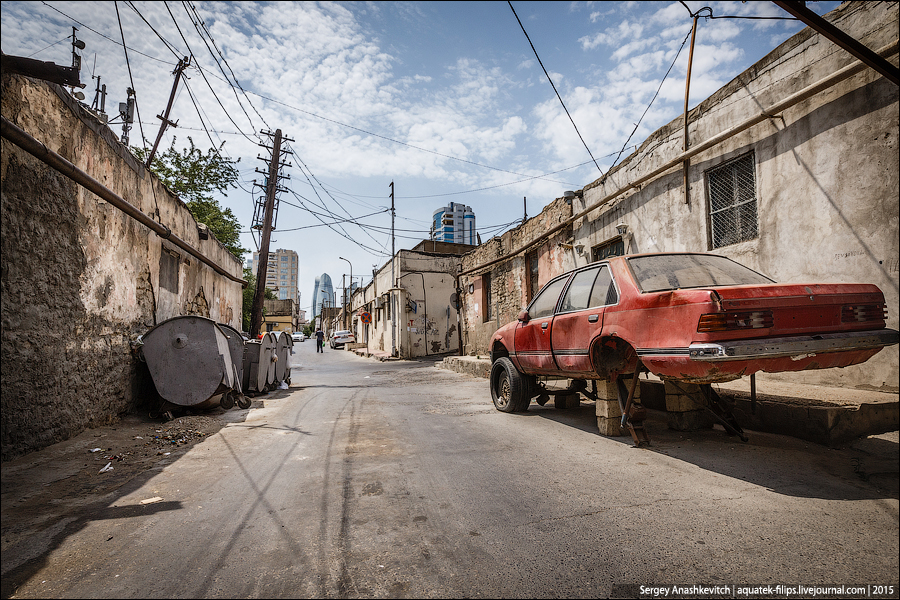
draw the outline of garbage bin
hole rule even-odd
[[[220,402],[223,408],[228,409],[232,408],[235,400],[241,409],[247,408],[251,405],[251,401],[243,395],[245,389],[243,369],[244,371],[244,350],[245,342],[242,333],[228,324],[218,323],[218,326],[223,330],[227,337],[231,358],[231,362],[235,369],[237,385],[237,393],[231,394],[223,394],[222,398]]]
[[[240,376],[234,364],[228,336],[220,326],[210,319],[198,316],[179,316],[167,320],[155,326],[142,336],[141,354],[147,365],[156,389],[164,400],[183,407],[202,407],[219,394],[228,394],[235,398],[242,398]]]
[[[290,358],[293,342],[289,333],[282,331],[277,337],[276,349],[277,359],[275,362],[275,382],[277,388],[283,382],[290,384]]]

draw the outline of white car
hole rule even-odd
[[[329,344],[332,349],[341,348],[346,344],[355,342],[355,338],[354,334],[347,330],[335,331],[329,341]]]
[[[291,336],[293,342],[301,342],[305,341],[306,338],[303,332],[296,331],[298,332],[293,332]]]

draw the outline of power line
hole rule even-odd
[[[72,17],[53,6],[42,0],[42,4],[54,10],[74,22],[103,38],[117,45],[125,46],[124,42],[119,42],[103,34]],[[174,64],[141,52],[131,47],[132,51],[155,61],[174,66]]]
[[[246,92],[240,84],[234,72],[228,63],[215,41],[205,23],[200,17],[194,5],[191,3],[191,9],[197,17],[198,21],[219,55],[231,74],[234,80],[234,84],[229,83],[233,89],[235,85],[241,90],[250,105],[266,126],[267,128],[271,129],[268,124],[250,100]],[[228,80],[227,75],[223,72],[226,77],[226,81]]]
[[[508,0],[508,3],[522,30],[528,40],[531,47],[548,80],[553,88],[560,102],[588,153],[602,175],[603,173],[596,161],[574,122],[572,117],[564,103],[556,87],[543,64],[536,50],[510,1]]]
[[[188,50],[189,55],[194,59],[194,63],[214,97],[228,118],[232,123],[242,134],[247,140],[256,143],[260,140],[252,138],[242,131],[225,107],[208,80],[204,71],[200,66],[192,50],[174,16],[168,6],[167,2],[163,2]]]
[[[241,102],[234,85],[231,82],[209,45],[204,36],[204,31],[212,42],[215,47],[215,43],[205,26],[201,27],[194,19],[195,15],[202,25],[202,21],[193,6],[183,0],[182,5],[187,13],[194,27],[207,49],[216,65],[222,73],[226,82],[232,90],[238,103],[238,104],[250,123],[251,128],[256,129],[255,125]],[[222,59],[224,63],[224,57]]]

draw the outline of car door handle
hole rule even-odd
[[[543,322],[541,325],[542,330],[546,330],[548,328],[549,324],[549,322]]]
[[[595,315],[589,315],[588,317],[588,321],[591,323],[595,323],[598,321],[599,317],[599,315]]]

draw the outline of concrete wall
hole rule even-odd
[[[728,256],[781,282],[860,282],[877,284],[885,294],[889,314],[888,327],[898,329],[898,87],[868,68],[861,73],[818,94],[692,158],[689,174],[690,202],[686,204],[680,167],[627,193],[575,223],[574,239],[588,248],[615,237],[617,222],[629,225],[628,252],[681,251],[708,251]],[[689,135],[694,147],[854,61],[850,54],[807,28],[774,50],[768,56],[691,111]],[[710,237],[706,171],[750,151],[754,152],[759,235],[755,239],[714,249]],[[608,175],[585,187],[574,208],[576,213],[621,189],[681,153],[683,125],[680,117],[651,135],[639,149]],[[812,384],[898,390],[898,347],[883,350],[865,364],[849,368],[763,376]],[[897,40],[898,3],[847,3],[828,15],[839,28],[875,50]],[[590,259],[577,256],[579,267]]]
[[[242,286],[222,276],[3,138],[0,172],[2,179],[2,460],[69,438],[90,427],[111,423],[153,395],[145,366],[136,360],[131,343],[155,324],[177,315],[198,314],[241,329]],[[149,215],[238,278],[242,276],[242,264],[212,237],[202,241],[188,208],[143,168],[103,125],[59,87],[18,76],[2,76],[2,115]]]
[[[360,344],[365,342],[369,352],[390,352],[396,344],[398,357],[413,358],[458,351],[458,322],[457,311],[451,304],[451,296],[455,293],[456,277],[460,257],[413,250],[402,250],[397,253],[396,273],[398,277],[398,287],[392,291],[391,262],[387,263],[378,270],[370,284],[354,293],[351,305],[353,324],[351,328]],[[363,309],[371,314],[373,322],[364,325],[357,315]],[[392,297],[397,309],[391,308],[391,320],[387,318]],[[456,251],[459,245],[447,244],[450,250]]]

